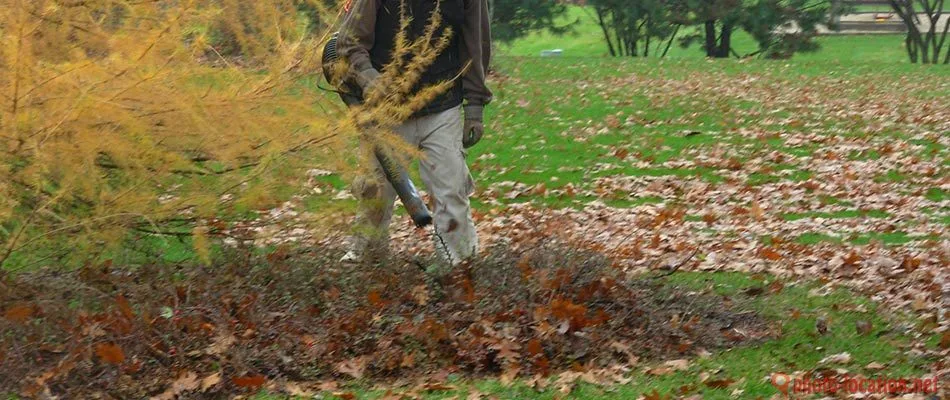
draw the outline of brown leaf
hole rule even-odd
[[[448,385],[443,383],[427,383],[422,385],[419,389],[423,391],[429,392],[440,391],[452,391],[457,389],[457,386]]]
[[[120,364],[126,359],[123,350],[118,346],[114,344],[104,343],[100,343],[95,346],[95,352],[99,357],[102,360],[107,363],[114,364]]]
[[[770,248],[764,248],[760,251],[760,255],[764,258],[773,261],[777,261],[782,259],[784,257],[780,253]]]
[[[661,395],[655,388],[652,392],[644,394],[644,400],[668,400],[672,397],[669,395]]]
[[[726,378],[727,379],[709,380],[704,383],[706,387],[717,389],[724,389],[736,382],[732,379]]]
[[[354,393],[350,392],[333,392],[332,395],[341,399],[346,400],[352,400],[356,399],[356,397]]]
[[[506,387],[512,385],[514,381],[521,372],[521,367],[515,364],[510,364],[505,370],[499,379],[502,384]]]
[[[370,358],[363,356],[365,357],[358,357],[342,362],[337,365],[337,369],[340,373],[351,376],[356,379],[360,379],[362,378]]]
[[[608,115],[605,119],[605,123],[609,128],[614,129],[618,128],[621,126],[621,122],[619,118],[615,115]]]
[[[165,392],[151,398],[151,400],[174,400],[183,394],[198,389],[200,384],[197,374],[189,371],[181,374],[170,386]]]
[[[11,307],[6,310],[4,314],[4,318],[13,322],[19,323],[23,323],[27,321],[32,315],[34,311],[34,307],[32,305],[24,304],[19,304]]]
[[[415,366],[415,357],[414,353],[408,353],[403,356],[400,366],[404,368],[411,368]]]
[[[543,353],[543,347],[541,341],[536,338],[529,341],[526,349],[528,353],[532,356],[536,356]]]
[[[205,351],[208,355],[220,355],[226,352],[237,340],[236,336],[229,334],[220,334],[216,336],[213,342]]]
[[[305,388],[299,384],[294,382],[288,382],[282,386],[281,391],[289,395],[294,397],[311,398],[315,398],[317,394]]]
[[[614,156],[620,159],[621,160],[625,160],[629,154],[629,150],[625,148],[620,148],[616,150],[615,149]]]
[[[382,298],[379,292],[374,290],[367,293],[367,298],[370,304],[376,307],[380,308],[386,305],[386,302]]]
[[[257,389],[261,387],[265,384],[267,379],[262,375],[247,375],[240,377],[233,377],[231,382],[235,385],[239,387],[253,389]]]
[[[950,331],[944,331],[942,335],[939,345],[941,349],[946,349],[950,348]]]
[[[784,284],[779,281],[776,280],[769,284],[769,293],[772,294],[776,294],[781,292],[784,288]]]
[[[862,335],[867,335],[871,333],[873,329],[873,326],[871,322],[866,320],[859,320],[855,322],[856,326],[856,330],[857,334]]]
[[[829,326],[828,321],[826,317],[823,316],[816,319],[816,325],[815,323],[816,330],[819,334],[823,335],[827,333],[829,328]]]
[[[471,389],[471,390],[469,394],[466,398],[466,400],[480,400],[483,398],[487,396],[487,395],[475,389]]]
[[[750,207],[749,211],[752,216],[755,220],[759,221],[763,220],[765,216],[765,212],[757,201],[753,201]]]
[[[673,369],[669,367],[661,366],[662,367],[657,367],[648,369],[647,372],[648,374],[656,376],[662,376],[671,374],[675,371]]]
[[[221,382],[221,373],[219,372],[208,376],[202,379],[200,385],[202,392],[206,391],[215,386]]]
[[[521,346],[514,342],[509,340],[503,340],[499,343],[491,346],[491,348],[498,351],[498,358],[502,359],[508,363],[516,363],[520,359],[520,355],[518,351],[521,349]]]
[[[131,306],[127,299],[121,294],[119,294],[116,299],[117,306],[122,314],[125,318],[131,320],[134,316]]]
[[[872,371],[878,371],[882,370],[886,368],[886,366],[880,363],[876,362],[871,362],[865,366],[866,369]]]
[[[411,294],[415,302],[419,305],[424,305],[428,304],[429,300],[428,285],[422,284],[412,288]]]

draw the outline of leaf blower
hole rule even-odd
[[[417,227],[421,228],[432,224],[432,218],[428,209],[415,186],[410,178],[407,170],[397,162],[387,155],[381,146],[376,145],[374,151],[375,156],[381,166],[384,176],[392,186]],[[340,59],[337,47],[339,33],[334,33],[324,47],[322,62],[324,77],[330,84],[337,88],[336,92],[340,95],[343,102],[349,106],[361,104],[363,95],[360,87],[350,80],[338,78],[334,72],[335,65]]]

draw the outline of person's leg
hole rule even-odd
[[[385,257],[389,247],[389,233],[388,228],[391,222],[396,194],[392,186],[383,175],[382,168],[375,156],[370,156],[373,168],[370,176],[356,178],[351,187],[352,192],[359,202],[359,210],[353,228],[352,234],[348,239],[347,247],[348,251],[343,258],[343,262],[360,262],[370,255],[377,260]],[[415,132],[416,121],[410,120],[395,128],[395,132],[405,139],[410,141]],[[361,151],[370,151],[372,144],[368,143],[361,143]]]
[[[433,199],[434,207],[434,223],[437,234],[434,239],[437,252],[448,264],[454,266],[471,257],[478,251],[478,239],[471,213],[469,197],[474,191],[474,184],[469,170],[466,164],[462,144],[462,131],[463,123],[460,108],[454,108],[444,112],[424,117],[419,119],[420,146],[424,152],[424,156],[420,163],[420,173],[423,181]]]

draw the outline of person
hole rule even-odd
[[[339,36],[338,50],[341,57],[347,61],[348,74],[364,93],[385,89],[380,81],[380,73],[391,60],[402,19],[401,9],[408,18],[407,38],[413,40],[422,37],[430,22],[434,12],[439,12],[442,21],[434,38],[439,38],[450,28],[450,43],[423,72],[414,90],[442,82],[452,81],[452,87],[433,99],[393,130],[407,142],[423,151],[419,170],[423,182],[433,200],[434,246],[444,265],[453,267],[474,256],[478,249],[478,239],[472,217],[469,198],[474,192],[474,183],[465,160],[466,150],[480,141],[484,132],[483,109],[492,100],[492,93],[486,85],[486,77],[491,48],[490,25],[487,0],[349,0]],[[375,175],[355,180],[351,188],[361,204],[343,262],[363,262],[374,250],[384,254],[388,249],[388,227],[392,218],[395,193],[392,187],[384,178],[377,162]]]

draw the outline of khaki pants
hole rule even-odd
[[[442,112],[408,120],[394,129],[406,142],[421,149],[425,155],[420,161],[420,173],[423,183],[434,201],[433,216],[435,228],[438,233],[434,238],[436,251],[442,259],[453,266],[477,253],[478,240],[471,214],[469,197],[474,191],[474,183],[465,161],[465,155],[462,145],[463,122],[460,106]],[[389,237],[388,228],[391,221],[396,194],[391,185],[383,176],[380,165],[374,160],[376,171],[375,176],[356,180],[353,185],[354,194],[360,201],[360,211],[357,217],[354,235],[350,239],[350,250],[361,258],[369,250],[387,250]]]

